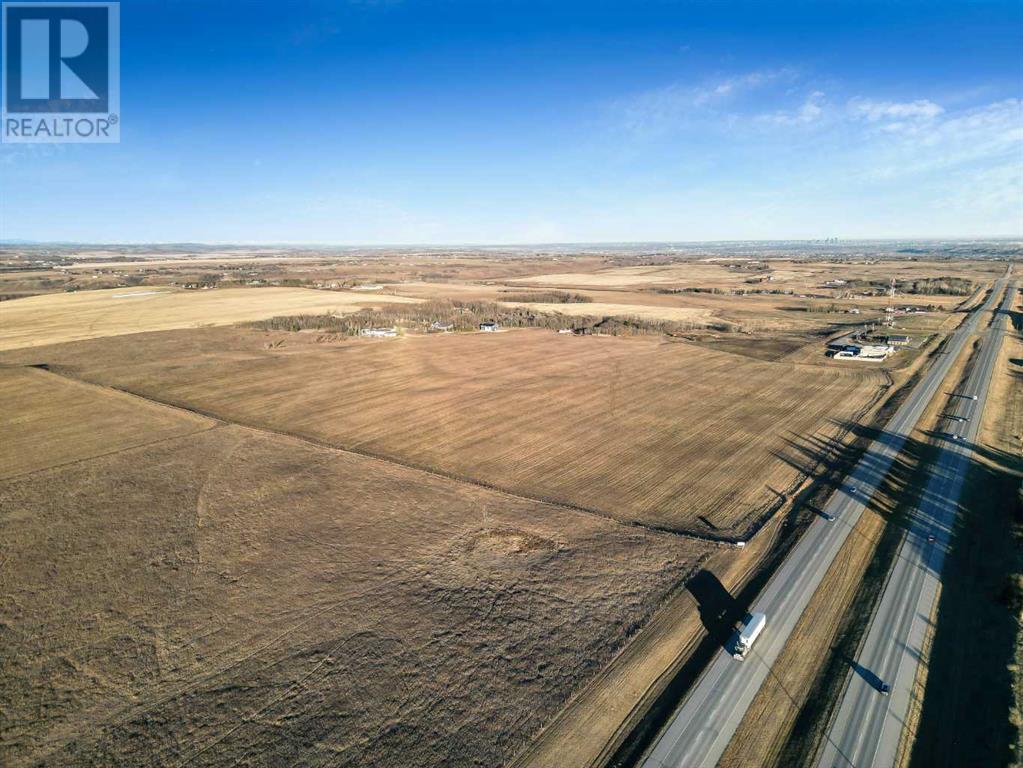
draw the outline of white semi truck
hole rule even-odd
[[[738,660],[742,661],[753,644],[765,628],[766,624],[766,615],[762,613],[751,613],[741,629],[738,630],[733,646],[733,657]]]

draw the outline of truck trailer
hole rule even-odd
[[[733,657],[738,660],[742,661],[755,641],[763,631],[766,625],[766,615],[762,613],[750,613],[742,628],[738,630],[734,644]]]

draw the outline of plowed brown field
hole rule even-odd
[[[352,341],[327,345],[306,343],[310,334],[265,335],[255,331],[209,329],[132,337],[131,344],[102,340],[14,354],[14,358],[63,365],[72,375],[200,410],[236,422],[294,434],[530,496],[585,508],[617,519],[718,536],[741,535],[798,480],[798,473],[782,457],[789,441],[834,436],[838,423],[853,420],[885,384],[882,374],[866,369],[840,370],[767,362],[659,339],[578,338],[537,331]],[[285,345],[267,350],[267,341],[281,339]]]

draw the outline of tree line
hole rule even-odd
[[[427,332],[436,324],[450,326],[452,331],[474,331],[484,322],[495,322],[504,327],[517,328],[544,328],[552,330],[569,330],[579,334],[626,335],[672,335],[706,327],[705,323],[672,321],[625,316],[570,316],[555,312],[543,312],[527,307],[512,307],[494,302],[435,299],[414,304],[390,304],[349,314],[308,314],[281,316],[254,322],[249,325],[263,330],[292,332],[312,330],[355,336],[364,329],[378,327],[396,327]],[[725,332],[735,330],[732,324],[721,322],[710,325],[713,329]]]

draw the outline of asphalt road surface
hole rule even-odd
[[[858,656],[852,667],[840,706],[829,729],[817,763],[824,768],[860,768],[893,766],[896,757],[924,640],[938,588],[940,574],[963,485],[983,413],[988,388],[1005,331],[1005,317],[1001,315],[983,337],[975,365],[964,388],[950,398],[943,423],[940,454],[930,468],[924,492],[909,521],[907,532]],[[1014,284],[1005,293],[1002,310],[1009,310],[1015,293]],[[878,691],[882,684],[890,685],[890,695],[884,696]]]
[[[976,331],[982,313],[974,311],[948,339],[945,348],[888,423],[884,431],[870,446],[822,511],[834,521],[822,517],[813,522],[749,610],[766,614],[768,624],[743,662],[733,658],[725,648],[716,655],[641,762],[643,768],[691,768],[715,766],[808,603],[872,495],[876,491],[929,402],[938,393],[940,385],[969,337]],[[991,309],[997,300],[1004,281],[1000,281],[982,308]]]

